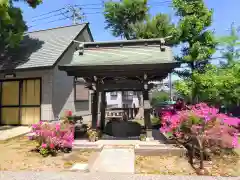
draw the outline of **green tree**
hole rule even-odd
[[[106,24],[107,24],[106,29],[111,29],[113,35],[117,37],[121,36],[127,39],[132,39],[134,38],[134,34],[131,25],[136,23],[136,22],[144,20],[148,15],[148,13],[147,0],[123,0],[120,2],[114,2],[110,1],[105,3],[104,15]]]
[[[218,67],[214,65],[209,65],[205,67],[205,72],[200,74],[197,70],[192,74],[193,81],[181,80],[176,83],[175,87],[179,94],[183,96],[186,99],[190,99],[192,91],[191,90],[193,86],[197,88],[197,95],[198,101],[204,102],[208,102],[209,104],[216,105],[223,105],[223,104],[227,107],[233,105],[239,104],[240,100],[240,62],[235,62],[230,65],[226,67]]]
[[[170,100],[169,95],[168,93],[164,91],[159,91],[161,92],[153,92],[152,95],[151,101],[151,105],[154,106],[160,103],[165,102],[169,100]]]
[[[192,81],[192,75],[195,70],[202,70],[209,62],[209,58],[215,53],[216,49],[215,50],[216,42],[212,31],[206,29],[212,24],[212,15],[213,11],[208,9],[205,5],[203,0],[173,0],[173,6],[176,12],[176,15],[180,18],[177,26],[179,35],[178,37],[179,42],[182,43],[181,56],[177,56],[176,59],[187,66],[183,71],[175,71],[181,77],[187,78],[186,81]],[[192,90],[191,94],[193,103],[195,101],[196,93],[196,87],[192,86]],[[194,82],[191,84],[194,85]]]
[[[136,39],[145,39],[156,38],[169,37],[169,39],[173,39],[177,37],[177,31],[174,24],[172,23],[171,22],[171,18],[166,14],[165,14],[160,13],[155,16],[151,18],[149,17],[145,20],[144,21],[140,21],[132,25],[132,28]]]
[[[213,65],[209,66],[206,69],[206,73],[202,74],[195,72],[193,76],[194,78],[194,82],[197,84],[199,96],[201,97],[201,99],[209,102],[213,102],[215,104],[222,104],[226,105],[226,106],[239,104],[240,100],[240,63],[239,62],[235,63],[234,63],[229,66],[224,68],[220,68]]]
[[[232,22],[230,30],[230,34],[226,36],[224,36],[217,38],[218,42],[218,47],[220,50],[220,54],[221,52],[222,56],[225,60],[225,62],[222,61],[221,63],[223,66],[227,66],[233,63],[235,62],[233,61],[239,60],[240,56],[240,44],[239,29],[234,26],[234,22],[233,24]]]
[[[174,87],[177,92],[177,95],[180,96],[186,100],[184,101],[191,102],[192,92],[192,81],[181,79],[183,80],[178,80],[174,82]]]
[[[178,72],[179,75],[183,75],[189,77],[193,71],[198,68],[201,64],[205,64],[208,59],[215,53],[216,42],[213,35],[213,32],[207,29],[212,23],[212,15],[213,11],[208,9],[205,5],[203,0],[173,0],[173,6],[176,11],[176,15],[180,18],[178,25],[179,35],[179,42],[183,43],[183,47],[181,51],[182,52],[182,56],[176,58],[181,62],[187,65],[188,69],[185,70],[184,74],[181,74],[181,72]]]
[[[19,44],[23,37],[24,32],[28,29],[23,19],[22,12],[20,8],[18,8],[14,7],[13,2],[12,0],[1,0],[0,3],[0,17],[1,15],[0,24],[0,50],[1,58],[5,59],[9,52],[16,48],[18,44]],[[34,8],[43,1],[41,0],[21,0],[27,3],[32,7]],[[19,0],[14,0],[17,1],[21,1]]]

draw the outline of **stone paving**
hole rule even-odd
[[[151,175],[137,175],[125,173],[88,173],[66,172],[23,172],[25,171],[17,172],[1,171],[0,174],[0,180],[239,180],[240,178],[238,177],[220,177],[198,176],[171,176]]]
[[[120,148],[104,147],[91,168],[91,172],[115,172],[132,173],[132,175],[135,171],[134,164],[135,156],[134,149],[132,148]]]
[[[9,139],[13,138],[29,133],[31,130],[31,128],[27,126],[0,126],[0,141],[5,141]]]

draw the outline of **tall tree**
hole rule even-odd
[[[19,44],[22,39],[24,33],[27,29],[27,27],[23,19],[22,12],[20,8],[18,8],[14,7],[13,2],[12,0],[1,0],[0,3],[0,54],[0,58],[3,59],[7,56],[8,52],[14,49]],[[24,2],[25,2],[29,5],[34,8],[43,1],[41,0],[20,0]],[[21,1],[19,0],[14,0],[17,1]]]
[[[240,29],[235,27],[233,22],[231,25],[230,32],[230,34],[226,36],[219,37],[217,40],[218,40],[218,46],[220,49],[220,53],[222,54],[222,58],[226,59],[225,60],[220,63],[224,66],[227,66],[231,64],[235,61],[239,60],[240,56],[240,40],[239,33]]]
[[[179,40],[183,45],[181,56],[177,57],[176,59],[183,63],[187,64],[187,68],[184,73],[178,72],[179,75],[190,77],[192,72],[196,69],[203,64],[205,65],[206,61],[215,53],[216,42],[213,35],[213,31],[207,30],[210,26],[212,22],[212,15],[213,11],[208,9],[205,5],[203,0],[173,0],[173,6],[176,11],[176,14],[179,18],[178,28],[179,32]]]
[[[178,28],[179,34],[179,42],[181,42],[183,46],[181,50],[181,56],[176,57],[176,59],[186,65],[185,71],[175,71],[178,75],[186,78],[190,81],[192,81],[192,75],[195,70],[200,70],[204,69],[204,66],[209,63],[209,59],[215,52],[216,41],[211,30],[207,30],[210,26],[212,22],[212,15],[213,11],[208,9],[205,5],[203,0],[173,0],[173,6],[176,11],[176,14],[179,18]],[[193,86],[191,96],[192,94],[192,101],[194,101],[197,93],[197,88]],[[194,85],[194,83],[191,84]]]
[[[106,24],[107,24],[106,29],[111,29],[113,35],[117,37],[121,36],[122,37],[128,39],[132,39],[134,38],[134,34],[131,25],[136,23],[136,22],[144,20],[147,17],[148,13],[147,0],[123,0],[120,2],[114,2],[110,1],[105,3],[104,15]]]

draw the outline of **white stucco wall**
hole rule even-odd
[[[71,63],[73,54],[77,45],[79,44],[75,43],[74,43],[64,55],[62,58],[56,66],[53,71],[53,111],[54,117],[62,116],[66,110],[70,110],[75,114],[77,115],[88,116],[91,114],[91,106],[90,101],[76,102],[74,100],[74,77],[70,76],[68,76],[66,72],[62,71],[59,71],[58,66],[58,65],[62,65]],[[87,31],[86,29],[77,39],[79,41],[91,41]],[[89,94],[89,99],[91,99],[90,92]],[[89,118],[91,117],[86,117]]]
[[[111,107],[122,108],[125,103],[126,105],[127,103],[128,107],[133,107],[133,104],[135,104],[135,107],[139,107],[139,101],[136,95],[134,95],[132,100],[125,100],[122,98],[122,94],[121,92],[117,92],[117,96],[111,96],[111,94],[112,93],[108,92],[106,94],[106,99],[108,107],[113,106]]]

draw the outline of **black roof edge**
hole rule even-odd
[[[51,70],[52,68],[52,66],[40,66],[38,67],[30,67],[26,68],[12,69],[6,69],[0,70],[0,73],[4,73],[6,74],[10,73],[8,74],[18,72],[29,71],[44,70]]]

